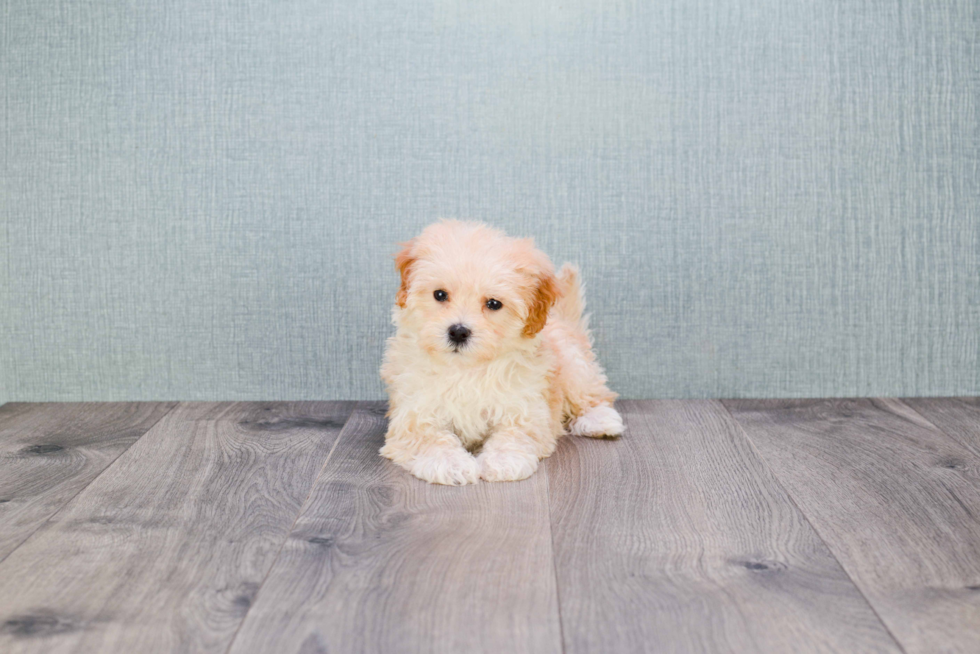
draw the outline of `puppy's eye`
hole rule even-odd
[[[440,289],[435,291],[433,295],[435,299],[439,302],[444,302],[448,300],[448,293],[445,291]]]
[[[503,304],[498,300],[490,298],[486,302],[486,307],[491,310],[496,311],[502,308]]]

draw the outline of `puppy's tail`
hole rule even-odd
[[[584,315],[585,306],[584,287],[580,280],[578,268],[572,264],[565,262],[557,274],[558,283],[562,294],[554,306],[553,311],[556,316],[584,330],[588,329],[588,316]]]

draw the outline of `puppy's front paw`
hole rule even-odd
[[[480,468],[475,458],[464,450],[454,450],[436,449],[416,456],[411,469],[412,474],[418,478],[431,483],[447,485],[464,485],[478,482],[480,474]]]
[[[479,456],[480,476],[487,481],[516,481],[528,478],[538,469],[538,457],[529,454],[513,451],[485,451]]]

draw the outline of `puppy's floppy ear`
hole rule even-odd
[[[408,293],[409,279],[411,268],[416,261],[415,248],[415,238],[405,243],[400,244],[403,248],[395,256],[395,265],[401,276],[401,280],[400,287],[396,295],[396,304],[400,307],[404,308],[407,300]]]
[[[524,328],[522,332],[525,337],[532,337],[543,329],[546,323],[550,309],[561,295],[561,291],[555,276],[549,269],[538,275],[538,283],[533,294]]]

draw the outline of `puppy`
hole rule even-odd
[[[426,482],[451,485],[525,479],[536,471],[539,460],[550,455],[567,428],[574,435],[596,437],[621,435],[624,423],[612,404],[617,395],[606,387],[606,378],[592,351],[578,271],[568,263],[556,274],[548,257],[534,246],[532,239],[515,239],[479,223],[445,221],[428,227],[396,254],[396,267],[402,276],[392,317],[397,332],[389,339],[381,371],[389,397],[389,427],[381,454]]]

